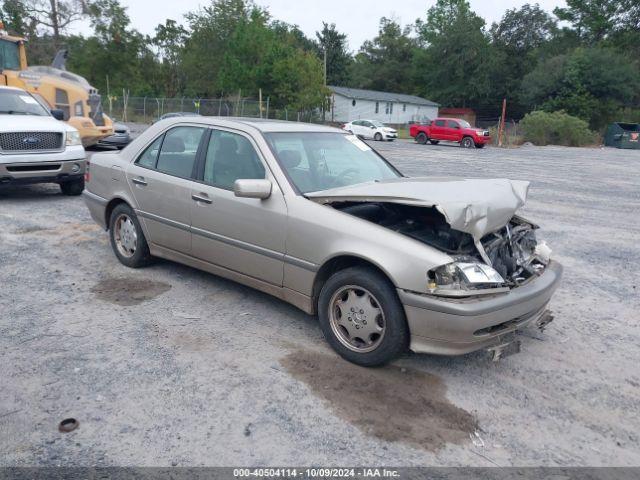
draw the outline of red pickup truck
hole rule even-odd
[[[487,144],[491,142],[491,137],[489,131],[472,127],[467,121],[461,119],[445,118],[437,118],[428,124],[414,124],[410,126],[410,136],[414,138],[418,143],[423,144],[429,142],[434,145],[438,144],[441,140],[457,142],[463,147],[468,148],[482,148]]]

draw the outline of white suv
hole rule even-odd
[[[84,189],[85,153],[79,133],[76,129],[61,121],[64,113],[60,110],[47,111],[30,93],[17,88],[1,86],[0,91],[0,186],[10,184],[58,183],[64,195],[80,195]]]

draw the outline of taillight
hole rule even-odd
[[[85,179],[85,183],[88,183],[90,180],[90,161],[87,160],[86,163],[84,178]]]

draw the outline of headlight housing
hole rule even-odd
[[[74,131],[67,131],[66,134],[66,145],[69,146],[77,146],[82,144],[81,136],[77,130],[72,130]]]
[[[505,292],[509,290],[504,279],[495,269],[483,263],[459,261],[444,265],[434,269],[428,272],[428,292],[435,295],[453,297],[459,297],[488,294]]]

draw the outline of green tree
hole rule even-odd
[[[25,37],[29,36],[29,34],[33,34],[33,30],[30,25],[28,12],[25,3],[21,0],[4,0],[0,8],[0,19],[4,24],[7,31],[12,34]]]
[[[150,40],[131,27],[126,10],[118,0],[96,0],[90,5],[89,12],[91,24],[94,30],[94,35],[88,38],[78,37],[70,37],[67,41],[70,52],[68,65],[69,69],[85,77],[106,94],[108,80],[111,92],[120,95],[123,88],[129,90],[134,94],[154,93],[157,88],[152,84],[152,79],[157,78],[157,64],[152,53],[148,47]]]
[[[270,28],[274,30],[279,39],[284,42],[308,52],[315,52],[317,48],[316,43],[302,32],[297,25],[292,25],[282,21],[276,20],[272,20],[270,23]]]
[[[161,63],[160,68],[162,79],[162,88],[164,93],[168,96],[176,96],[184,90],[186,79],[182,67],[182,56],[184,52],[184,46],[189,33],[180,25],[175,20],[167,19],[164,24],[161,24],[156,27],[155,35],[152,41],[158,50],[160,61]]]
[[[638,105],[640,88],[640,73],[636,64],[608,48],[580,48],[569,54],[554,57],[542,62],[523,79],[522,88],[524,98],[529,104],[550,112],[561,110],[588,121],[592,129],[599,129],[611,121],[619,109],[626,106]]]
[[[351,68],[352,84],[360,88],[402,93],[411,93],[416,89],[411,76],[411,69],[414,53],[416,49],[416,42],[411,36],[411,27],[402,27],[394,20],[383,17],[380,22],[378,35],[372,40],[365,41],[355,58]]]
[[[245,95],[256,97],[260,88],[264,95],[272,97],[275,106],[292,108],[296,110],[314,108],[322,104],[325,94],[323,84],[323,75],[322,66],[315,54],[302,49],[290,37],[282,35],[281,24],[274,26],[269,23],[268,18],[261,10],[253,10],[248,19],[239,23],[231,37],[219,69],[217,84],[222,91],[228,94],[239,92]]]
[[[580,38],[589,43],[595,43],[603,39],[614,30],[618,23],[623,2],[620,0],[566,0],[567,7],[555,7],[554,14],[562,21],[570,22]]]
[[[349,69],[352,62],[352,57],[348,50],[346,34],[341,33],[336,29],[336,25],[323,22],[323,26],[322,30],[316,33],[318,45],[317,46],[318,55],[324,62],[326,53],[326,77],[328,85],[340,86],[344,86],[348,84],[350,79],[349,74]]]
[[[527,53],[539,47],[549,40],[557,32],[557,26],[555,20],[537,4],[532,5],[526,4],[520,8],[507,10],[499,23],[494,23],[490,31],[493,43],[498,45],[514,53]]]
[[[186,18],[189,25],[190,34],[185,43],[182,65],[185,75],[188,80],[187,93],[191,95],[208,96],[216,96],[221,90],[217,82],[222,61],[236,30],[240,24],[247,22],[252,14],[268,17],[268,13],[247,0],[212,0],[209,5],[187,14]]]
[[[475,106],[489,98],[491,92],[489,64],[490,60],[490,46],[488,36],[484,30],[485,21],[472,11],[467,0],[438,0],[436,4],[428,10],[426,21],[417,21],[416,27],[422,47],[415,59],[415,75],[422,95],[445,105],[465,107]]]
[[[507,10],[499,23],[494,23],[490,31],[492,42],[492,52],[490,61],[493,101],[495,106],[499,105],[499,98],[507,98],[509,103],[509,115],[518,117],[526,113],[527,107],[521,99],[520,90],[522,78],[536,66],[540,53],[540,47],[546,44],[557,32],[556,23],[549,14],[536,5],[525,4],[519,9]],[[497,111],[493,114],[498,115]]]

